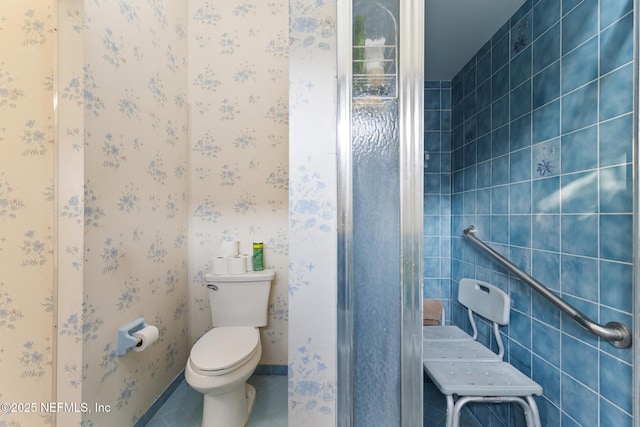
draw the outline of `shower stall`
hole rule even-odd
[[[407,374],[421,380],[418,331],[422,280],[425,298],[441,298],[447,309],[447,321],[466,327],[466,314],[455,301],[458,280],[469,276],[496,284],[511,293],[513,324],[504,331],[508,344],[507,360],[543,385],[546,393],[540,400],[544,425],[638,425],[637,345],[638,332],[637,249],[637,22],[630,2],[526,2],[506,19],[447,81],[421,83],[404,93],[414,76],[403,62],[408,54],[422,55],[422,48],[404,46],[409,36],[423,33],[418,22],[408,35],[414,16],[395,12],[393,3],[355,1],[337,8],[338,123],[338,343],[338,425],[366,425],[374,420],[411,425],[421,422],[420,389]],[[518,267],[550,288],[546,297],[527,287],[527,281],[489,258],[462,235],[464,229],[475,224],[480,237]],[[415,111],[405,107],[411,95],[425,98],[412,104],[424,109],[424,165],[410,138],[403,139],[402,132],[414,132]],[[380,16],[375,23],[387,22],[387,16],[399,16],[397,37],[381,36],[377,27],[370,38],[365,29],[376,9]],[[412,206],[425,224],[408,229],[406,193],[417,190],[424,201]],[[505,416],[517,425],[523,418],[513,409],[497,413],[482,410],[482,422]],[[413,166],[423,167],[424,178],[410,179],[404,166],[406,152],[413,152]],[[587,376],[576,356],[579,352],[590,360],[597,375]],[[438,91],[449,94],[448,104],[435,106],[427,96]],[[448,144],[434,151],[430,137],[448,135]],[[432,221],[442,221],[448,215],[448,235],[438,234]],[[434,275],[440,253],[449,257],[449,267]],[[424,233],[424,244],[410,250],[413,233]],[[379,57],[398,64],[377,74]],[[407,270],[412,255],[418,277],[416,286]],[[398,91],[389,93],[389,81],[397,70]],[[448,248],[434,251],[433,244],[449,240]],[[587,331],[612,338],[613,346]],[[574,396],[591,403],[587,412]],[[391,53],[390,39],[398,42],[396,54]],[[436,210],[448,203],[449,211]]]

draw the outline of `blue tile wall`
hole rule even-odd
[[[425,133],[425,147],[429,158],[425,165],[425,247],[425,296],[450,300],[449,312],[452,322],[468,329],[466,313],[456,301],[457,282],[465,276],[491,282],[509,292],[513,300],[511,325],[501,328],[507,343],[507,360],[539,382],[546,392],[538,401],[543,425],[610,426],[632,426],[632,349],[619,349],[597,339],[464,240],[462,230],[471,223],[478,227],[478,236],[594,320],[603,324],[614,319],[632,325],[632,278],[633,16],[631,0],[529,0],[450,81],[451,111],[436,103],[437,94],[450,89],[446,82],[426,82],[425,117],[447,113],[452,122],[437,130],[434,123]],[[525,425],[520,410],[475,406],[476,414],[482,425]],[[449,156],[451,169],[431,167],[431,159]],[[445,253],[451,258],[449,277],[437,259]],[[450,154],[443,139],[450,136]],[[442,224],[450,220],[450,225],[444,233]],[[450,252],[442,248],[450,239]]]
[[[449,81],[430,81],[425,83],[424,97],[425,113],[425,126],[424,145],[425,149],[424,174],[424,297],[441,300],[445,306],[445,312],[450,313],[450,231],[451,195],[451,86]]]

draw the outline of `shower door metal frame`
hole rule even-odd
[[[336,426],[351,427],[354,421],[353,398],[354,385],[353,362],[353,265],[353,188],[351,130],[352,66],[351,61],[352,29],[352,0],[338,0],[337,5],[336,31],[337,105],[337,185],[338,227],[337,240],[338,244],[337,279],[337,388]]]
[[[400,157],[400,169],[401,189],[400,200],[401,258],[402,262],[401,279],[402,288],[401,375],[401,394],[402,426],[422,426],[423,418],[422,316],[423,300],[423,265],[424,219],[423,215],[424,187],[424,130],[423,122],[424,98],[424,0],[400,1],[399,20],[401,24],[399,31],[400,44],[399,73]]]
[[[633,40],[634,44],[633,53],[633,172],[633,237],[633,314],[632,323],[633,339],[633,387],[632,396],[633,402],[632,407],[633,427],[640,427],[640,344],[640,298],[640,176],[640,149],[639,145],[640,141],[640,44],[640,23],[638,14],[640,10],[640,0],[633,0],[634,23],[633,28]]]
[[[420,0],[399,1],[399,56],[398,103],[399,108],[400,168],[401,293],[401,417],[397,426],[410,427],[422,426],[423,414],[422,334],[422,280],[423,272],[422,257],[423,235],[423,141],[424,35],[424,2]],[[351,112],[352,90],[352,0],[337,1],[337,136],[338,198],[338,266],[337,386],[337,426],[350,427],[354,425],[353,397],[354,390],[353,359],[353,197]]]

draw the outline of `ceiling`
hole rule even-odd
[[[425,4],[425,80],[429,81],[446,80],[451,80],[473,56],[510,17],[524,4],[524,0],[427,0]]]

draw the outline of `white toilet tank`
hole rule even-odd
[[[213,327],[236,326],[244,326],[261,327],[267,325],[268,306],[271,283],[275,275],[274,269],[266,269],[262,271],[222,275],[206,274],[205,278],[208,288]]]

